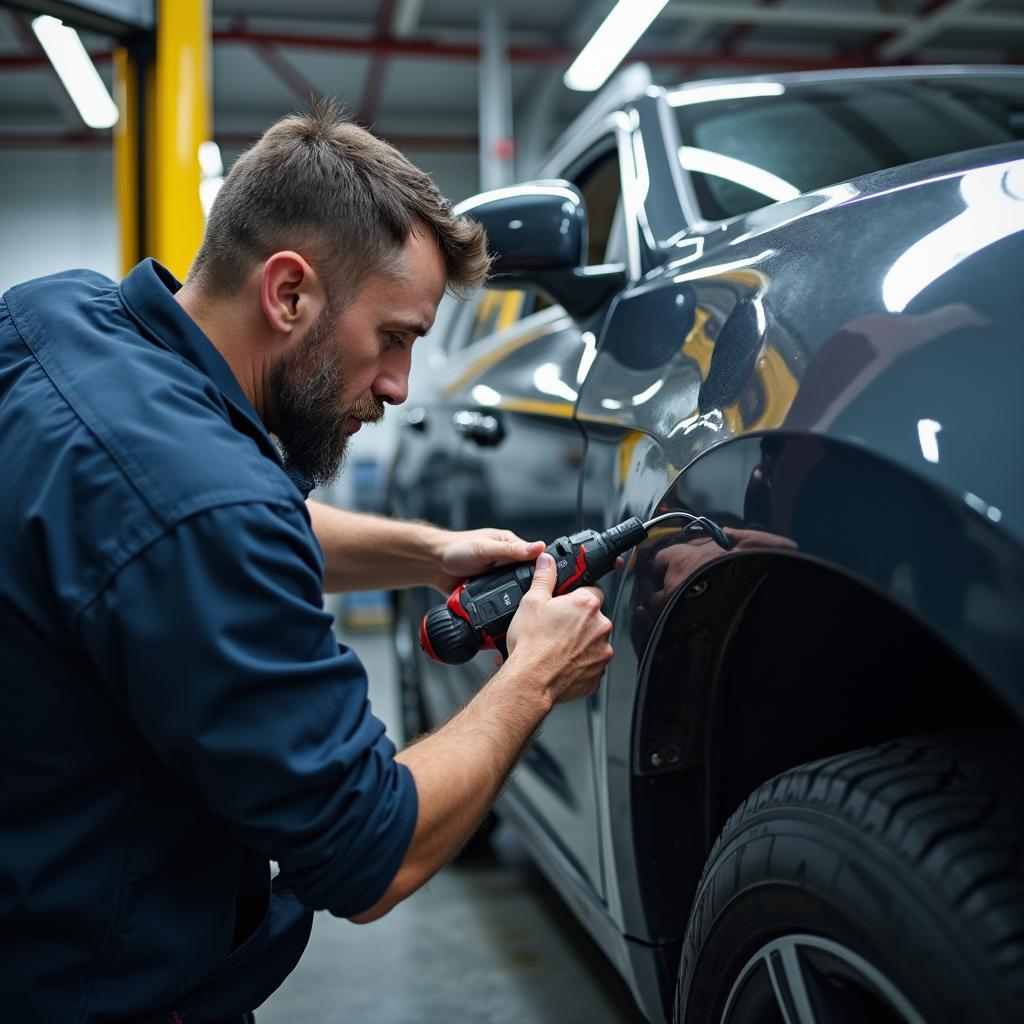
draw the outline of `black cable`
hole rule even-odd
[[[644,523],[644,528],[648,531],[654,526],[667,521],[682,519],[688,520],[687,525],[683,527],[684,531],[697,527],[702,529],[721,547],[727,551],[732,549],[732,543],[719,525],[706,517],[694,515],[686,512],[677,511],[663,514]]]

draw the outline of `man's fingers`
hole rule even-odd
[[[476,546],[475,553],[482,565],[498,565],[513,562],[534,560],[544,549],[545,545],[543,541],[528,542],[522,540],[514,535],[510,534],[506,537],[500,538],[489,538],[480,540]]]
[[[554,558],[546,552],[541,552],[537,559],[535,571],[530,590],[541,592],[547,596],[551,596],[557,579],[557,571]]]

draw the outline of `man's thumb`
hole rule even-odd
[[[557,579],[557,572],[554,558],[548,552],[542,552],[537,559],[531,589],[540,590],[550,597]]]

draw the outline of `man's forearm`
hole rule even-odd
[[[467,705],[440,729],[400,752],[395,758],[407,766],[415,779],[419,802],[416,830],[404,863],[383,898],[370,910],[351,919],[357,923],[366,923],[382,916],[426,882],[457,853],[477,829],[528,740],[552,706],[550,700],[542,697],[535,681],[524,678],[533,666],[522,666],[513,656]]]
[[[325,567],[324,591],[390,589],[429,583],[436,572],[442,544],[449,532],[427,524],[394,520],[379,516],[339,509],[310,500],[307,504],[311,516],[314,532],[323,550]]]
[[[554,559],[546,553],[538,558],[532,585],[522,600],[507,634],[509,659],[467,706],[440,729],[396,755],[412,772],[418,793],[419,807],[413,837],[398,871],[382,898],[369,910],[351,918],[358,923],[375,920],[419,888],[457,852],[479,824],[532,733],[555,704],[587,696],[594,691],[613,652],[607,641],[612,625],[600,610],[604,594],[590,586],[554,599],[557,572]]]

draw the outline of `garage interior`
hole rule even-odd
[[[566,71],[616,6],[612,0],[244,0],[70,3],[30,1],[0,4],[0,292],[23,280],[82,265],[119,279],[143,255],[155,255],[183,276],[201,231],[203,206],[235,159],[275,120],[319,97],[336,97],[355,121],[388,140],[429,173],[452,202],[532,177],[552,146],[597,94],[566,86]],[[392,1024],[447,1020],[613,1024],[642,1020],[627,989],[530,862],[513,831],[499,823],[488,849],[462,858],[384,920],[364,928],[319,914],[309,949],[294,974],[255,1014],[261,1024],[369,1021]],[[655,85],[772,72],[929,64],[1024,64],[1024,4],[1010,0],[668,0],[614,71],[645,64]],[[152,66],[154,45],[193,55],[197,68],[169,70],[157,61],[145,116],[134,113],[134,132],[153,133],[147,143],[124,139],[124,117],[113,127],[87,127],[45,52],[32,21],[43,14],[75,27],[108,92],[124,106],[122,62]],[[387,594],[332,599],[339,638],[357,651],[369,670],[372,705],[399,743],[401,724]],[[394,413],[354,441],[345,474],[319,497],[340,506],[379,511],[383,475],[401,418]],[[184,156],[171,154],[174,126],[188,113]],[[419,345],[412,375],[425,370],[432,337]],[[126,172],[124,154],[137,158]]]

